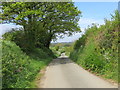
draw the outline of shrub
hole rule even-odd
[[[99,74],[100,76],[101,74],[103,75],[107,78],[114,79],[112,80],[118,81],[118,30],[120,30],[120,19],[117,18],[120,18],[118,11],[116,13],[112,20],[110,21],[106,20],[105,23],[105,25],[102,25],[98,28],[96,25],[92,25],[94,26],[88,28],[85,34],[80,38],[76,42],[74,46],[74,50],[71,52],[70,57],[72,60],[76,62],[82,66],[86,69],[88,69]]]
[[[35,78],[38,72],[52,60],[52,56],[51,58],[47,53],[40,49],[35,49],[32,53],[28,55],[23,52],[20,48],[20,47],[15,44],[14,42],[8,41],[3,40],[2,43],[2,71],[3,75],[2,80],[2,87],[5,88],[31,88],[31,83]]]

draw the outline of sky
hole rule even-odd
[[[2,38],[2,35],[6,33],[5,32],[9,31],[13,28],[18,28],[23,27],[19,25],[7,24],[0,24],[0,38]]]
[[[110,19],[111,17],[110,13],[111,14],[114,14],[114,12],[117,8],[118,10],[118,2],[75,2],[74,4],[78,9],[79,10],[82,12],[82,16],[79,21],[78,23],[81,28],[82,33],[81,31],[81,33],[77,33],[70,37],[65,36],[63,39],[59,39],[55,42],[71,42],[76,40],[81,37],[81,36],[84,32],[84,29],[88,27],[86,26],[93,24],[91,23],[96,23],[102,25],[100,24],[104,24],[104,19],[107,18],[105,19]],[[20,26],[17,26],[10,24],[0,24],[0,38],[1,36],[1,35],[5,33],[7,31],[11,29],[9,28],[18,27]]]
[[[101,24],[99,25],[104,24],[104,19],[107,18],[105,19],[110,19],[111,17],[110,13],[111,14],[114,14],[114,11],[118,9],[118,2],[75,2],[74,5],[79,8],[77,9],[80,10],[82,12],[82,16],[79,21],[79,23],[78,21],[80,28],[81,26],[81,31],[83,32],[79,33],[78,33],[70,37],[65,36],[63,39],[59,39],[55,42],[71,42],[76,40],[79,39],[84,32],[84,29],[88,27],[86,26],[93,24],[91,23]]]

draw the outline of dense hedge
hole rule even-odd
[[[3,40],[2,43],[2,75],[3,73],[2,82],[2,87],[5,88],[32,88],[31,82],[34,80],[36,76],[42,68],[48,64],[52,59],[54,57],[49,56],[50,52],[51,54],[52,56],[52,53],[50,51],[50,50],[47,50],[45,53],[44,50],[36,48],[35,50],[34,48],[34,52],[29,53],[29,55],[25,54],[14,42]],[[47,53],[48,51],[49,51],[49,53]]]
[[[80,38],[76,42],[74,46],[74,50],[71,52],[70,57],[72,60],[76,62],[80,65],[86,69],[91,70],[91,71],[100,74],[98,75],[102,75],[107,78],[112,79],[116,81],[118,81],[118,32],[120,29],[120,16],[118,12],[116,10],[115,17],[114,15],[111,21],[105,20],[105,25],[101,25],[99,28],[98,26],[94,24],[90,27],[87,30],[85,34]]]

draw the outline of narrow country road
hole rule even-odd
[[[63,55],[59,58],[58,59],[54,59],[46,69],[45,74],[42,78],[42,79],[39,85],[40,88],[117,88],[117,85],[114,85],[94,75],[85,70],[76,64],[74,63],[69,59]]]

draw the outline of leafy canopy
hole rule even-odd
[[[77,23],[80,17],[81,13],[74,5],[74,3],[70,2],[8,2],[10,3],[4,2],[3,4],[2,2],[2,7],[3,11],[2,14],[2,18],[4,23],[15,23],[24,27],[24,29],[26,36],[27,37],[31,38],[32,41],[34,41],[34,43],[41,43],[46,42],[43,44],[47,47],[49,47],[49,45],[52,39],[55,39],[60,35],[61,38],[64,34],[67,34],[69,36],[73,34],[73,32],[80,32],[80,28]]]

